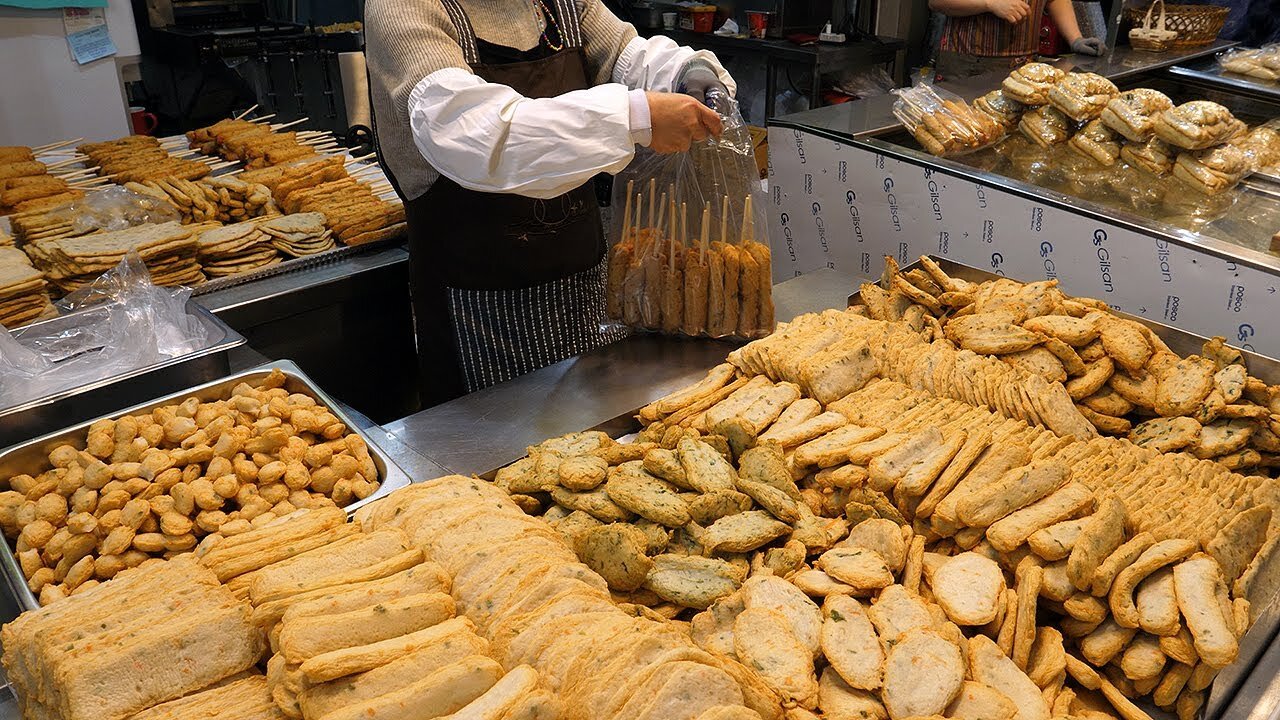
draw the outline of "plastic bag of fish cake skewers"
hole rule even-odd
[[[1004,138],[1007,118],[998,118],[984,111],[975,109],[958,96],[928,84],[921,83],[912,87],[893,91],[898,97],[893,106],[893,113],[908,129],[927,152],[939,156],[952,156],[964,154],[988,147]]]
[[[644,149],[614,181],[614,226],[608,264],[607,313],[610,322],[638,329],[693,336],[753,338],[768,334],[774,329],[770,252],[763,194],[755,165],[753,145],[735,101],[726,97],[711,97],[708,101],[721,115],[725,127],[721,137],[698,142],[688,152],[660,155]]]

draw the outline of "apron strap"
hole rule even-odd
[[[449,15],[459,36],[459,42],[468,66],[480,63],[475,31],[466,13],[457,0],[439,0]]]

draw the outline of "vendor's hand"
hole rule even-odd
[[[650,148],[661,154],[687,151],[693,142],[704,140],[710,135],[719,137],[722,131],[722,124],[719,115],[690,95],[672,93],[646,92],[650,112],[651,134]]]
[[[1018,24],[1029,17],[1031,10],[1029,4],[1024,0],[986,0],[987,10],[1001,19],[1012,24]]]
[[[712,67],[704,62],[691,61],[683,70],[677,83],[678,92],[691,96],[700,102],[709,106],[707,95],[718,91],[723,97],[728,98],[729,94],[726,87]]]
[[[1105,52],[1106,48],[1105,43],[1100,38],[1088,37],[1081,37],[1074,40],[1070,43],[1070,47],[1073,52],[1081,55],[1100,56]]]

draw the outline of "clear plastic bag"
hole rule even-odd
[[[172,358],[198,351],[217,341],[206,326],[186,310],[191,291],[187,288],[170,289],[152,285],[148,270],[136,253],[131,253],[115,267],[89,285],[66,296],[56,304],[66,316],[10,332],[0,327],[0,407],[11,407],[33,399],[148,366]]]
[[[1261,49],[1239,48],[1230,49],[1218,55],[1217,60],[1219,66],[1223,71],[1247,76],[1259,79],[1275,81],[1280,79],[1280,49],[1276,46],[1268,46]]]
[[[1004,137],[1006,128],[989,115],[973,108],[957,95],[927,83],[919,83],[912,87],[891,91],[898,97],[893,106],[893,113],[904,124],[926,151],[938,156],[955,156],[989,147]]]
[[[763,192],[758,176],[751,137],[734,100],[722,95],[710,95],[707,102],[720,114],[724,127],[721,137],[697,143],[686,153],[661,155],[645,150],[614,180],[614,244],[610,251],[606,309],[611,322],[672,334],[754,338],[773,331],[772,272]]]

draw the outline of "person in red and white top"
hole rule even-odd
[[[943,29],[936,71],[943,80],[974,76],[995,71],[1007,71],[1035,58],[1040,42],[1040,19],[1046,9],[1073,52],[1085,55],[1100,56],[1105,50],[1104,42],[1099,38],[1082,36],[1071,0],[929,0],[929,9],[947,16]]]

